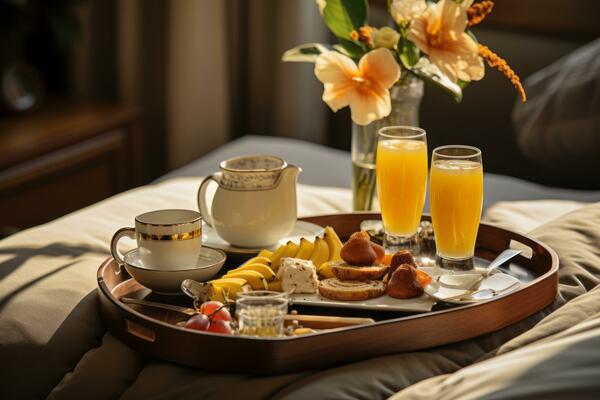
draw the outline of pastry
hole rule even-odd
[[[367,232],[357,232],[352,234],[348,241],[344,245],[340,252],[340,257],[350,265],[361,266],[370,265],[374,263],[377,258],[377,254],[371,245]]]
[[[387,288],[386,290],[388,295],[395,298],[404,299],[415,297],[422,295],[424,291],[417,278],[416,270],[411,264],[402,264],[395,269],[390,278],[387,284]]]
[[[377,256],[375,262],[376,263],[382,263],[386,255],[385,250],[381,245],[371,242],[370,243]]]
[[[322,296],[333,300],[346,301],[359,301],[382,296],[385,292],[385,284],[381,281],[376,280],[362,281],[354,281],[340,280],[336,278],[331,278],[321,281],[318,288],[319,292]]]
[[[392,255],[390,264],[390,268],[388,272],[388,280],[396,269],[398,267],[403,264],[408,264],[417,269],[417,265],[414,258],[409,250],[401,250]]]

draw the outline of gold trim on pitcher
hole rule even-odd
[[[154,241],[172,241],[187,240],[196,238],[201,236],[201,228],[193,231],[184,233],[168,234],[164,235],[150,234],[142,232],[136,232],[139,239]]]

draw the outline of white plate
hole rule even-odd
[[[233,254],[254,255],[264,248],[245,248],[233,246],[220,237],[213,228],[205,224],[203,226],[202,240],[204,245],[220,249],[228,253]],[[315,224],[298,220],[292,232],[279,240],[278,244],[271,247],[269,250],[275,250],[279,245],[287,243],[290,240],[299,243],[301,237],[305,237],[309,240],[312,240],[323,233],[324,228]]]
[[[426,293],[419,297],[408,299],[396,299],[386,295],[364,301],[339,301],[328,299],[318,294],[294,294],[289,297],[293,304],[308,306],[344,308],[354,309],[388,311],[415,312],[429,312],[437,301],[444,301],[448,303],[460,305],[469,304],[480,301],[485,301],[490,300],[445,300],[445,298],[468,293],[466,290],[441,286],[434,288],[437,290],[432,290],[433,285],[429,285],[426,289]],[[501,272],[492,275],[481,281],[478,288],[483,289],[489,288],[500,292],[497,296],[512,292],[520,287],[520,281],[516,278]],[[431,275],[433,268],[421,267],[421,269]],[[467,280],[471,281],[473,277],[469,276]]]
[[[368,310],[393,311],[412,312],[429,312],[437,301],[432,298],[424,294],[422,296],[409,299],[397,299],[386,295],[363,301],[338,301],[329,299],[317,294],[294,294],[289,297],[294,305],[298,305],[311,306],[344,308]]]

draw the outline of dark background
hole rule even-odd
[[[72,54],[82,46],[86,46],[88,69],[92,80],[84,101],[121,103],[118,87],[119,38],[116,31],[120,3],[116,0],[65,0],[31,1],[0,0],[0,42],[0,64],[17,54],[37,68],[43,76],[49,101],[73,97],[73,89],[69,79],[73,73]],[[463,102],[458,104],[434,88],[427,87],[421,109],[421,125],[427,130],[430,147],[452,143],[463,143],[480,147],[483,151],[486,171],[519,177],[548,185],[591,189],[600,187],[600,182],[592,172],[575,174],[567,179],[557,177],[530,163],[517,146],[511,120],[511,111],[518,97],[509,81],[497,71],[487,68],[484,80],[471,85],[466,89]],[[592,0],[498,0],[493,13],[475,31],[479,40],[504,57],[523,79],[566,54],[597,37],[600,31],[600,4]],[[270,112],[277,100],[268,93],[257,93],[257,87],[265,87],[269,84],[262,81],[281,66],[281,49],[266,44],[268,38],[276,37],[281,27],[273,16],[285,5],[277,0],[223,0],[226,8],[227,51],[232,57],[228,66],[231,114],[229,131],[224,133],[226,138],[233,139],[248,134],[291,135],[280,131]],[[140,72],[141,98],[139,106],[143,111],[142,127],[144,138],[145,181],[150,181],[170,170],[167,158],[169,131],[166,122],[167,107],[165,93],[168,83],[165,78],[169,21],[166,17],[169,9],[167,0],[144,0],[141,4],[137,32],[145,39],[136,51],[144,70]],[[327,134],[318,141],[329,146],[348,150],[350,143],[350,121],[348,109],[335,114],[327,111]],[[371,0],[372,15],[384,12],[386,0]],[[77,25],[78,11],[81,7],[87,9],[88,23],[82,28]],[[14,16],[11,12],[15,3],[27,3],[26,11]],[[263,63],[257,69],[253,56],[261,52]],[[29,117],[3,114],[0,121]],[[313,66],[289,66],[285,68],[305,71]],[[25,38],[20,44],[15,44],[14,38],[19,35]],[[253,34],[256,29],[261,32],[260,38]]]

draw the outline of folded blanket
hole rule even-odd
[[[484,222],[493,224],[502,228],[521,233],[529,232],[536,228],[561,216],[586,205],[586,203],[562,200],[538,200],[536,201],[528,201],[498,202],[488,209],[483,217]]]

